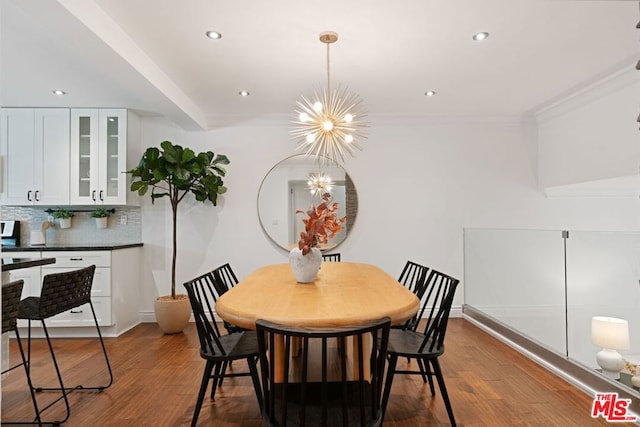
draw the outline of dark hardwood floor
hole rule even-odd
[[[592,398],[487,334],[463,319],[452,319],[447,333],[446,350],[441,362],[455,415],[459,426],[574,426],[609,425],[603,420],[590,418]],[[112,387],[101,393],[75,392],[70,395],[71,417],[64,425],[70,427],[137,426],[186,426],[190,424],[204,364],[199,356],[197,335],[193,323],[181,334],[164,336],[155,324],[142,324],[120,337],[106,340],[107,349],[113,366],[115,381]],[[450,425],[439,392],[434,399],[419,376],[400,375],[394,381],[385,426],[405,427]],[[261,424],[256,398],[249,377],[226,379],[214,402],[206,399],[200,417],[199,425],[224,426],[257,426]],[[106,380],[98,341],[93,339],[54,339],[54,346],[67,384],[98,384]],[[2,379],[2,420],[26,420],[33,415],[23,371],[15,369]],[[54,385],[54,375],[43,339],[35,341],[31,375],[37,385]],[[61,404],[46,411],[43,418],[51,419],[63,413]],[[18,359],[17,347],[12,339],[11,356],[13,361]],[[53,397],[51,393],[41,393],[37,396],[42,403]],[[245,363],[235,363],[232,369],[245,370]]]

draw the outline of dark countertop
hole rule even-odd
[[[11,247],[13,246],[2,247],[2,253],[18,252],[57,251],[81,251],[104,250],[113,250],[130,248],[143,246],[143,243],[132,243],[130,244],[57,244]]]
[[[2,272],[32,267],[49,264],[52,264],[56,262],[56,258],[20,258],[2,257]]]

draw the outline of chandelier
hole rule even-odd
[[[296,102],[296,119],[292,122],[297,125],[291,131],[292,137],[298,141],[298,147],[321,162],[329,160],[336,164],[344,161],[347,154],[353,156],[355,149],[362,149],[359,143],[367,137],[364,130],[368,125],[364,120],[366,112],[358,95],[351,93],[345,88],[339,87],[332,91],[330,73],[330,45],[338,40],[338,35],[334,32],[328,31],[320,34],[319,40],[327,45],[327,85],[322,91],[314,91],[313,96],[309,97],[302,96],[301,100]]]
[[[319,172],[314,172],[310,173],[308,179],[307,183],[307,187],[312,195],[315,196],[321,197],[325,194],[329,193],[333,190],[334,184],[331,178],[328,173],[321,171]]]

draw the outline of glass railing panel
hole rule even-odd
[[[608,316],[627,320],[629,324],[630,349],[618,351],[627,359],[640,362],[640,233],[628,232],[577,232],[571,231],[567,240],[567,297],[568,319],[568,357],[588,367],[597,368],[595,357],[599,349],[591,341],[591,317],[596,316]]]
[[[550,350],[566,356],[566,331],[564,257],[562,231],[486,229],[464,229],[464,238],[465,269],[464,276],[465,304],[510,327]]]

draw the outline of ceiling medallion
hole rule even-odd
[[[317,161],[323,163],[329,160],[336,164],[343,163],[347,154],[353,156],[356,149],[362,149],[359,143],[367,137],[364,129],[369,126],[364,120],[367,113],[362,104],[361,98],[357,95],[349,92],[347,88],[332,89],[330,75],[330,45],[338,40],[337,33],[328,31],[320,34],[320,41],[327,45],[327,85],[322,91],[314,91],[313,96],[309,97],[302,96],[300,101],[296,101],[296,118],[292,121],[296,126],[290,132],[293,138],[298,141],[298,149],[304,150],[307,155],[315,156]]]

